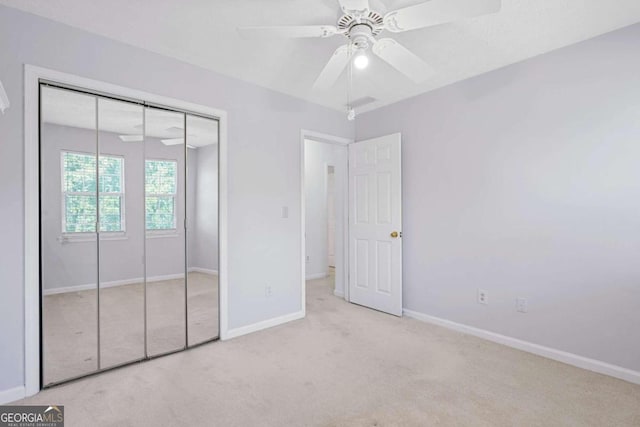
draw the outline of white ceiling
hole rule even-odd
[[[105,1],[69,0],[0,0],[2,4],[27,11],[95,33],[304,99],[342,110],[346,101],[346,79],[345,74],[330,91],[315,94],[311,90],[312,84],[335,49],[345,41],[341,35],[325,39],[273,40],[241,38],[236,30],[238,26],[260,25],[335,24],[340,14],[337,0],[189,0],[113,0]],[[377,58],[373,58],[368,69],[356,73],[354,100],[367,95],[379,100],[360,109],[365,111],[425,92],[635,23],[640,22],[640,0],[504,0],[500,13],[419,30],[391,35],[398,41],[415,52],[437,71],[430,80],[418,85],[414,84]],[[423,2],[421,0],[371,0],[372,9],[383,12]]]
[[[42,91],[42,122],[93,130],[97,128],[101,131],[114,133],[121,135],[142,137],[143,131],[147,136],[161,139],[167,145],[184,144],[184,136],[185,116],[181,113],[151,108],[144,109],[141,105],[87,95],[71,91],[48,87],[44,87]],[[193,148],[216,144],[218,140],[218,120],[186,115],[187,135],[187,145]],[[96,119],[96,108],[98,112]]]

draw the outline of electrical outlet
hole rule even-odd
[[[516,301],[516,308],[517,312],[526,313],[528,312],[528,302],[526,298],[517,298]]]
[[[479,304],[484,304],[484,305],[488,304],[488,293],[486,290],[482,289],[478,289],[477,296],[477,300]]]
[[[266,285],[265,288],[265,296],[268,297],[272,296],[272,287],[270,285]]]
[[[306,257],[306,261],[307,263],[310,262],[310,257],[308,254]]]

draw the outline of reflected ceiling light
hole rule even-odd
[[[142,142],[144,139],[142,135],[119,135],[119,138],[124,142]]]
[[[176,136],[176,137],[184,134],[184,128],[179,126],[171,126],[173,127],[166,128],[166,132],[170,135]]]
[[[169,146],[173,145],[177,145],[184,144],[184,138],[172,138],[170,139],[162,139],[161,142],[165,145]]]
[[[369,63],[369,59],[366,54],[362,51],[355,56],[353,63],[356,68],[360,70],[366,69]]]
[[[0,110],[3,114],[6,109],[10,107],[10,102],[2,84],[1,80],[0,82]]]

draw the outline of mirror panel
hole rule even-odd
[[[97,170],[96,97],[62,89],[41,86],[40,160],[41,234],[42,340],[42,373],[44,385],[55,383],[91,373],[98,369],[97,281],[98,245],[96,231]]]
[[[145,358],[144,338],[144,291],[144,170],[143,109],[141,105],[98,97],[98,112],[100,227],[99,264],[100,279],[99,294],[100,324],[100,369],[107,368]]]
[[[145,249],[147,309],[147,351],[149,356],[157,355],[186,348],[186,308],[185,203],[185,145],[184,140],[185,114],[148,107],[145,107],[145,226],[146,230]]]
[[[187,115],[187,243],[188,279],[187,283],[188,337],[188,345],[195,345],[215,338],[219,336],[218,289],[218,120]]]

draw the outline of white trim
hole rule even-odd
[[[62,245],[79,243],[96,242],[96,233],[83,233],[70,233],[62,234],[55,239]],[[129,239],[125,232],[100,232],[100,241],[124,241]]]
[[[301,232],[301,237],[300,242],[301,246],[300,251],[301,275],[301,300],[300,305],[303,318],[306,314],[306,199],[305,176],[305,142],[306,132],[301,129],[300,171],[300,192]]]
[[[39,239],[39,106],[39,87],[38,80],[41,74],[35,69],[25,64],[24,91],[24,119],[25,192],[24,196],[25,202],[25,269],[24,273],[25,281],[25,360],[24,364],[25,384],[25,396],[35,395],[40,389],[40,355],[39,324],[40,320],[39,305],[40,290]]]
[[[330,275],[326,272],[320,272],[322,273],[306,274],[305,276],[306,280],[313,280],[325,278],[329,276]]]
[[[219,275],[218,270],[210,269],[198,267],[192,267],[187,271],[192,272],[197,272],[205,274],[216,275],[217,277],[218,273]]]
[[[302,139],[311,139],[315,141],[333,144],[340,145],[347,145],[353,143],[355,139],[346,138],[323,133],[314,131],[307,130],[301,129]]]
[[[342,191],[343,207],[342,219],[343,225],[343,269],[342,273],[343,279],[343,298],[348,302],[350,302],[349,285],[349,270],[350,266],[349,257],[349,212],[350,208],[349,189],[349,158],[348,147],[347,145],[345,156],[345,165],[343,187]]]
[[[345,297],[345,293],[337,290],[334,290],[334,295],[338,297],[343,298]]]
[[[0,391],[0,405],[10,403],[23,398],[26,396],[25,391],[25,386],[19,386],[9,389]]]
[[[219,110],[218,115],[219,119],[218,172],[218,181],[219,191],[218,195],[219,207],[218,217],[219,235],[218,234],[219,242],[218,266],[219,272],[219,313],[220,339],[223,340],[227,338],[228,328],[228,228],[227,220],[228,210],[228,174],[227,151],[227,138],[228,126],[227,113]]]
[[[314,275],[306,276],[306,202],[305,179],[305,140],[309,139],[320,142],[344,146],[346,147],[350,144],[354,142],[354,139],[346,138],[309,130],[301,129],[300,181],[301,185],[301,248],[300,252],[301,272],[301,302],[302,312],[306,314],[306,280],[312,280]],[[349,284],[348,265],[349,267],[348,232],[349,228],[348,213],[349,200],[348,195],[348,184],[343,190],[344,209],[343,216],[343,263],[344,267],[342,272],[344,292],[343,298],[349,302],[349,296],[348,292]],[[347,155],[347,169],[345,173],[348,183],[348,152]]]
[[[25,343],[24,347],[25,395],[30,396],[36,394],[40,388],[39,296],[40,292],[39,275],[39,165],[38,161],[39,153],[39,78],[86,89],[173,107],[180,110],[216,117],[219,121],[219,249],[220,335],[223,340],[227,336],[228,314],[228,301],[227,250],[228,246],[227,215],[227,135],[228,117],[226,111],[99,81],[40,67],[24,64],[24,136],[25,228],[24,266],[25,288],[24,300],[25,306]]]
[[[43,295],[45,296],[65,293],[96,289],[96,283],[91,283],[89,284],[61,287],[56,287],[43,290]],[[100,289],[136,284],[142,284],[144,281],[144,277],[140,277],[136,278],[126,279],[104,282],[100,283]],[[177,273],[175,274],[147,277],[147,283],[169,280],[181,279],[184,278],[184,273]]]
[[[297,312],[274,318],[241,327],[228,330],[227,335],[227,339],[234,338],[244,335],[280,325],[291,321],[301,319],[305,317],[305,312],[302,310]]]
[[[403,314],[409,317],[428,323],[444,327],[448,329],[467,334],[483,339],[554,360],[583,369],[606,375],[640,385],[640,372],[563,351],[529,342],[451,321],[404,308]]]
[[[146,230],[145,238],[150,239],[176,238],[181,237],[180,232],[176,229],[168,229],[164,230]]]

